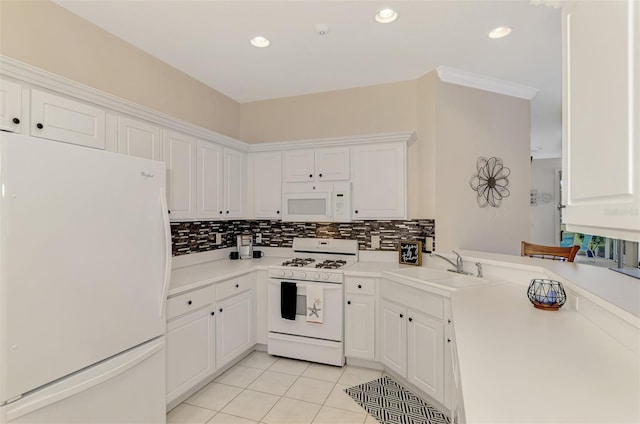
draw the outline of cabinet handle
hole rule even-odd
[[[309,178],[313,178],[313,174],[309,174]]]
[[[221,309],[220,307],[219,312],[221,312],[222,314],[223,311],[222,307]]]
[[[38,129],[43,129],[43,127],[44,127],[42,123],[37,123],[36,126]]]
[[[412,322],[413,320],[410,316],[408,319],[409,322]]]
[[[223,214],[223,211],[221,210],[220,209],[219,214]]]
[[[361,290],[362,286],[360,284],[357,286],[359,290],[360,288]]]
[[[446,321],[450,324],[451,323],[451,319],[449,319]]]
[[[168,214],[172,213],[171,212],[171,210],[168,210]]]
[[[405,316],[402,314],[399,315],[401,319],[402,318]]]
[[[229,214],[229,211],[227,209],[226,214]]]
[[[277,209],[276,214],[280,214],[280,211],[278,210]]]
[[[355,210],[355,214],[358,214],[358,210]]]
[[[20,119],[16,117],[15,116],[12,120],[13,123],[17,125],[18,124],[20,123]]]
[[[191,299],[190,301],[189,299],[187,302],[188,305],[191,305],[192,303]]]
[[[450,337],[449,339],[448,337],[447,342],[450,343],[451,341]]]
[[[321,173],[320,172],[319,177],[322,177],[324,175]]]
[[[235,284],[235,287],[238,288],[239,288],[239,284]]]
[[[216,315],[215,314],[215,312],[213,311],[209,314],[212,316]]]
[[[347,304],[350,305],[351,303],[351,301],[347,301]]]

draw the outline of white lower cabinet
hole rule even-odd
[[[167,326],[166,345],[167,389],[167,403],[171,402],[213,373],[215,369],[215,318],[212,307],[206,307],[170,321]]]
[[[448,407],[450,403],[450,395],[446,395],[445,379],[452,362],[445,358],[445,348],[444,317],[445,303],[443,298],[423,292],[419,293],[412,289],[389,283],[388,292],[392,299],[385,298],[384,292],[381,300],[380,337],[380,358],[385,367],[402,377],[435,400]]]
[[[216,287],[217,293],[231,293],[235,288],[239,293],[216,302],[216,368],[222,368],[245,351],[255,345],[256,341],[255,303],[255,274],[250,274],[236,279],[221,283]]]
[[[382,363],[388,368],[401,376],[406,376],[407,370],[407,341],[407,329],[405,320],[406,316],[406,309],[383,299],[381,302],[380,354]]]
[[[345,311],[345,356],[355,358],[370,360],[376,360],[376,317],[375,302],[376,280],[372,278],[367,278],[345,277],[345,296],[346,300]]]

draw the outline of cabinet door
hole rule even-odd
[[[214,317],[211,308],[204,308],[168,323],[166,336],[167,404],[210,375],[215,371],[215,356],[214,352],[215,334]]]
[[[216,352],[217,368],[221,368],[232,360],[255,344],[255,330],[253,300],[253,291],[246,292],[217,303],[216,308],[217,315],[216,324]]]
[[[244,213],[245,172],[245,154],[235,150],[224,148],[224,216],[236,218],[243,217]]]
[[[563,173],[566,183],[562,199],[566,207],[563,217],[570,230],[632,240],[640,240],[640,217],[638,209],[640,202],[640,150],[638,146],[638,132],[640,128],[640,47],[637,30],[640,25],[640,4],[636,1],[574,1],[563,5]],[[596,32],[595,28],[607,28]]]
[[[406,312],[405,308],[385,300],[381,300],[381,310],[380,323],[381,327],[380,336],[380,350],[381,362],[387,367],[401,376],[406,377],[407,373],[407,355]]]
[[[0,130],[20,133],[21,131],[23,118],[22,117],[22,94],[21,85],[5,79],[0,79]]]
[[[254,214],[255,218],[280,219],[282,215],[281,213],[282,197],[282,156],[279,151],[274,153],[260,153],[253,155]]]
[[[106,143],[106,114],[104,110],[76,101],[34,89],[31,89],[31,127],[30,134],[33,136],[101,149],[105,149]]]
[[[350,180],[350,164],[349,147],[338,147],[336,148],[331,148],[315,149],[315,168],[317,181]]]
[[[307,182],[315,180],[315,173],[314,166],[315,158],[313,149],[303,149],[299,150],[293,150],[284,152],[284,182]]]
[[[375,360],[375,296],[357,295],[350,294],[346,296],[345,321],[345,356],[371,360]]]
[[[224,206],[223,203],[224,178],[223,169],[223,147],[209,142],[198,140],[197,161],[196,169],[197,175],[197,210],[196,214],[197,218],[204,219],[222,218]]]
[[[168,170],[167,185],[170,214],[171,219],[196,219],[196,139],[181,133],[170,131],[165,131],[164,136],[164,160],[167,165]]]
[[[118,153],[154,160],[162,160],[161,147],[160,131],[159,127],[140,121],[121,116],[118,119]]]
[[[444,330],[442,322],[428,317],[422,314],[408,309],[408,372],[407,377],[408,381],[438,401],[444,404]]]
[[[406,217],[406,184],[405,161],[405,148],[404,143],[382,143],[384,144],[362,145],[352,147],[353,188],[352,197],[353,219],[397,218],[402,219]]]

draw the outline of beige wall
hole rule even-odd
[[[436,193],[436,237],[438,250],[445,251],[455,248],[479,250],[520,255],[520,241],[529,239],[529,200],[531,172],[530,167],[530,101],[461,86],[438,82],[437,92]],[[509,178],[510,196],[504,200],[499,208],[489,207],[481,208],[477,205],[475,192],[470,188],[469,181],[476,172],[477,157],[494,157],[500,158],[511,171]]]
[[[10,0],[0,0],[0,53],[15,59],[136,103],[237,139],[240,113],[240,105],[231,99],[86,21],[47,0],[18,1]]]
[[[414,130],[416,125],[416,81],[402,82],[275,99],[242,104],[239,139],[251,143],[298,140],[355,135],[406,130]]]

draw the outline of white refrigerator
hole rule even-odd
[[[165,423],[165,302],[168,286],[171,256],[170,229],[165,194],[166,167],[163,163],[57,142],[0,132],[0,423]]]

